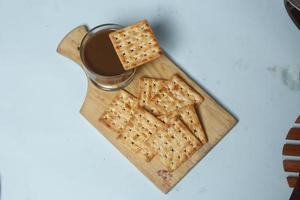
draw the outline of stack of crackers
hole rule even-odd
[[[168,171],[174,171],[196,151],[208,141],[195,108],[199,104],[203,101],[203,97],[199,94],[178,75],[174,75],[168,80],[143,77],[139,79],[139,96],[136,97],[122,89],[112,102],[108,109],[100,116],[100,121],[117,133],[117,138],[128,148],[134,153],[141,155],[145,161],[150,162],[156,155]],[[129,70],[159,57],[163,53],[146,19],[136,24],[110,33],[109,37],[125,70]]]
[[[175,74],[169,80],[165,80],[145,77],[140,78],[139,83],[139,97],[134,96],[122,89],[112,102],[108,109],[102,115],[100,119],[106,126],[114,130],[117,134],[117,138],[128,148],[134,153],[141,155],[147,162],[151,161],[156,155],[168,171],[174,171],[184,162],[193,155],[194,152],[207,142],[207,138],[196,110],[195,108],[205,99],[198,93],[179,76]]]

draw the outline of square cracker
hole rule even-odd
[[[110,39],[123,66],[125,70],[128,70],[139,66],[145,63],[155,59],[162,55],[162,52],[157,41],[153,32],[147,20],[143,20],[135,24],[113,32],[109,34]]]
[[[204,129],[197,113],[194,105],[189,105],[175,111],[169,115],[159,116],[158,118],[164,121],[168,120],[170,118],[179,117],[181,120],[188,128],[201,142],[203,144],[207,143],[207,138]]]
[[[181,101],[175,98],[172,93],[173,91],[168,90],[168,88],[167,87],[163,87],[151,100],[150,103],[155,106],[155,107],[161,114],[165,115],[183,107],[187,105],[190,102],[187,102]]]
[[[167,120],[167,127],[162,131],[161,131],[149,140],[149,142],[152,146],[157,152],[160,160],[165,166],[169,171],[173,171],[177,169],[180,165],[193,155],[195,151],[197,151],[201,146],[201,144],[183,123],[180,119],[176,118],[172,118]]]
[[[190,105],[178,110],[177,114],[183,122],[189,129],[201,142],[203,144],[207,143],[207,138],[203,127],[199,117],[197,113],[194,105]]]
[[[176,74],[172,76],[172,78],[168,81],[167,86],[168,90],[171,91],[171,92],[174,97],[180,101],[186,102],[186,105],[190,104],[199,103],[200,103],[205,99],[199,94],[189,85],[180,77]]]
[[[149,97],[150,99],[154,97],[155,95],[159,93],[160,90],[166,86],[167,80],[159,79],[152,79],[154,78],[150,79],[151,92]]]
[[[157,116],[157,115],[161,115],[161,113],[157,107],[150,101],[152,97],[154,97],[165,84],[167,82],[166,80],[141,77],[139,81],[139,105],[144,108],[148,111]]]
[[[125,127],[131,118],[133,117],[135,109],[138,105],[138,99],[124,90],[121,90],[118,95],[114,98],[108,109],[102,114],[99,120],[99,121],[103,122],[106,126],[112,129],[119,134],[123,131]]]
[[[123,143],[133,151],[138,153],[140,150],[144,157],[147,162],[151,160],[155,155],[156,153],[147,143],[147,142],[152,136],[157,134],[159,130],[162,130],[165,125],[165,124],[144,109],[137,107],[135,113],[133,117],[127,125],[121,135],[120,139],[122,139]]]

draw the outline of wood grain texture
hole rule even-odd
[[[157,156],[148,163],[139,155],[135,154],[130,151],[118,140],[114,137],[114,133],[98,120],[101,115],[108,107],[108,106],[117,93],[118,92],[109,92],[103,91],[94,86],[89,80],[88,83],[87,95],[80,111],[81,114],[101,133],[148,178],[163,192],[166,193],[200,160],[215,146],[238,121],[222,107],[197,84],[192,80],[182,71],[168,58],[165,56],[161,56],[161,57],[138,68],[134,80],[124,89],[137,96],[138,94],[138,82],[140,77],[145,76],[156,78],[168,79],[174,74],[178,74],[191,86],[204,97],[203,103],[197,107],[197,112],[201,115],[204,128],[207,134],[208,142],[199,150],[176,170],[173,172],[168,172],[158,159]],[[85,27],[82,26],[75,29],[66,36],[60,44],[58,48],[58,52],[70,58],[79,64],[81,64],[80,57],[78,61],[78,46],[86,31]]]
[[[293,140],[300,140],[300,128],[291,128],[288,133],[286,139]]]
[[[292,144],[285,144],[283,148],[283,155],[298,156],[300,156],[300,145]]]
[[[86,26],[79,26],[68,33],[59,44],[56,51],[60,54],[71,59],[75,62],[80,65],[82,65],[82,62],[81,62],[79,50],[81,42],[83,38],[87,32],[87,30]]]
[[[300,182],[298,178],[298,181],[297,181],[292,193],[290,197],[290,200],[299,200],[300,198]]]
[[[284,169],[287,172],[300,172],[300,160],[285,160],[283,161]]]
[[[299,115],[295,122],[296,123],[300,123],[300,115]]]
[[[287,179],[287,180],[289,187],[293,188],[294,187],[296,186],[297,182],[297,181],[299,177],[292,176],[288,176]]]

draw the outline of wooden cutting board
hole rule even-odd
[[[127,149],[123,144],[116,139],[116,134],[101,123],[98,120],[101,115],[108,107],[112,100],[118,92],[109,92],[103,91],[94,86],[89,80],[88,83],[88,87],[85,100],[81,108],[80,113],[101,133],[148,178],[163,192],[166,193],[197,163],[216,145],[236,123],[237,121],[232,115],[221,106],[198,85],[190,78],[166,56],[163,56],[158,59],[148,63],[137,69],[134,80],[124,89],[137,96],[138,90],[138,81],[139,77],[144,76],[168,79],[174,74],[179,74],[189,84],[204,97],[204,101],[198,108],[198,113],[201,117],[202,122],[208,138],[208,143],[206,144],[195,153],[177,169],[173,172],[168,172],[160,162],[156,156],[151,162],[145,162],[143,158]],[[79,51],[80,43],[87,30],[85,26],[79,26],[68,33],[58,46],[57,52],[71,59],[80,65],[82,65],[80,58]]]

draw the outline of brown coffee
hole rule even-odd
[[[83,47],[83,62],[86,67],[90,70],[100,75],[105,76],[110,76],[119,75],[125,72],[125,71],[119,59],[109,38],[109,33],[113,32],[113,29],[105,29],[107,30],[102,30],[95,33],[88,38]]]

